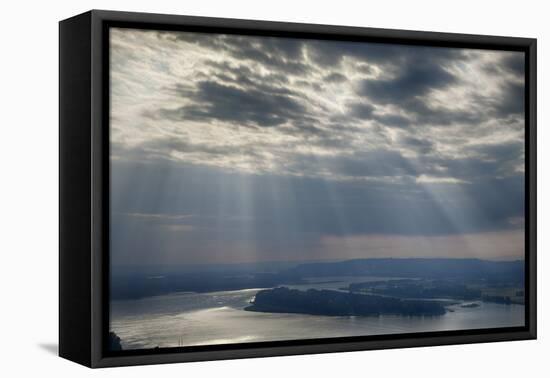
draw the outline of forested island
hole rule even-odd
[[[332,316],[367,316],[390,315],[415,316],[438,316],[446,313],[445,307],[440,302],[423,300],[412,300],[372,295],[347,293],[331,290],[318,290],[312,289],[305,291],[280,287],[272,289],[259,291],[250,306],[244,309],[250,311],[277,313],[291,313]]]

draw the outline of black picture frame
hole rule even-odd
[[[183,16],[93,10],[62,21],[59,25],[59,123],[60,130],[59,195],[59,356],[90,367],[101,367],[257,357],[455,344],[535,339],[536,335],[536,99],[536,39],[365,28]],[[105,345],[108,341],[109,221],[109,171],[108,30],[110,26],[168,30],[204,31],[255,35],[394,43],[420,45],[521,51],[525,52],[525,126],[526,202],[525,207],[526,325],[522,327],[339,338],[154,349],[109,353]]]

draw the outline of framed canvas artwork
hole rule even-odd
[[[535,171],[536,39],[419,32],[102,11],[93,11],[60,22],[60,355],[93,367],[526,339],[536,337]]]

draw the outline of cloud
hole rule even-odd
[[[402,137],[401,137],[400,141],[401,145],[406,146],[423,154],[426,154],[434,150],[434,144],[431,140],[427,139],[422,139],[407,135]]]
[[[408,126],[412,123],[411,122],[408,118],[398,114],[385,114],[381,115],[378,115],[376,118],[377,121],[384,125],[403,128]]]
[[[409,175],[414,175],[416,172],[410,161],[402,156],[400,152],[382,149],[331,156],[318,157],[310,154],[301,154],[292,158],[296,165],[295,169],[303,171],[317,165],[319,170],[327,169],[330,172],[336,172],[345,177],[381,177]]]
[[[272,173],[291,173],[286,167],[301,165],[304,173],[314,175],[322,171],[313,167],[326,153],[344,161],[382,147],[401,151],[418,171],[416,175],[433,175],[430,166],[423,170],[414,154],[429,154],[424,159],[443,166],[458,166],[447,160],[469,158],[467,146],[483,136],[488,138],[496,127],[495,122],[502,118],[499,132],[504,142],[522,141],[521,125],[515,116],[521,113],[522,83],[515,75],[503,78],[488,74],[484,68],[489,64],[511,73],[509,66],[517,68],[517,54],[492,52],[476,53],[455,49],[240,36],[212,34],[115,30],[113,46],[119,46],[113,54],[115,88],[133,88],[127,94],[115,92],[112,119],[121,121],[112,123],[116,157],[135,156],[138,149],[144,158],[187,159],[192,151],[194,163],[224,165],[228,168],[252,172],[251,161],[263,172],[270,169]],[[307,68],[303,73],[292,73],[280,66],[278,61],[299,63]],[[498,168],[513,175],[515,167],[522,166],[522,157],[518,156],[515,162]],[[489,90],[478,89],[470,77],[482,74]],[[243,153],[243,159],[220,159],[223,153],[231,155],[233,151]],[[344,173],[333,170],[322,177],[345,178]],[[449,129],[443,133],[436,131],[441,125]],[[150,140],[165,140],[154,147]],[[468,103],[460,104],[462,98],[472,98]],[[312,163],[311,167],[303,166],[305,159]],[[135,46],[136,38],[140,38],[140,46]],[[240,127],[252,128],[244,133]],[[165,139],[180,141],[171,144]],[[305,154],[316,158],[303,159]],[[288,161],[293,155],[298,161]]]
[[[335,66],[340,64],[347,59],[352,59],[370,65],[383,65],[398,66],[412,61],[423,62],[434,62],[435,63],[452,59],[457,59],[461,57],[462,51],[458,49],[451,49],[402,45],[378,43],[371,43],[332,41],[317,41],[313,40],[307,42],[307,50],[311,57],[312,61],[321,66]],[[370,71],[367,67],[363,66],[362,68]]]
[[[189,119],[201,121],[208,121],[217,120],[231,122],[236,122],[242,125],[255,125],[261,127],[275,126],[287,122],[290,117],[302,115],[303,108],[297,100],[289,96],[253,89],[243,90],[233,86],[229,86],[209,81],[198,82],[195,92],[190,94],[193,98],[194,103],[175,109],[160,109],[160,115],[176,120],[182,120]]]
[[[173,38],[208,49],[213,49],[220,53],[224,52],[241,61],[249,61],[255,63],[260,63],[270,68],[289,73],[296,74],[304,73],[307,69],[307,65],[302,62],[304,54],[302,41],[298,39],[291,39],[268,37],[247,37],[236,35],[225,35],[190,33],[170,33]]]
[[[422,184],[426,183],[427,184],[468,184],[469,182],[459,179],[453,177],[431,176],[430,176],[423,174],[416,178],[416,183]]]
[[[126,257],[129,250],[146,257],[153,250],[165,255],[166,260],[191,259],[192,250],[208,259],[226,260],[256,255],[266,259],[293,253],[305,258],[320,253],[329,237],[344,240],[380,235],[420,237],[505,232],[524,228],[518,220],[524,216],[524,54],[513,52],[462,49],[181,32],[161,32],[115,28],[111,30],[111,158],[113,174],[114,248]]]
[[[372,105],[367,103],[355,103],[350,106],[349,107],[352,115],[359,118],[364,119],[371,119],[376,108]]]
[[[368,79],[363,81],[360,90],[360,94],[365,95],[377,102],[382,103],[389,103],[406,105],[414,99],[423,96],[431,90],[443,88],[455,82],[456,78],[444,68],[440,65],[430,64],[422,60],[418,62],[413,61],[408,63],[406,67],[393,78],[382,80],[374,80]]]
[[[525,88],[523,82],[517,83],[512,82],[504,85],[500,95],[502,97],[495,102],[495,106],[498,116],[507,116],[511,114],[517,114],[524,115],[524,110]]]
[[[513,54],[515,55],[510,55],[502,59],[504,69],[515,74],[520,78],[524,76],[525,72],[525,58],[524,54]]]
[[[324,77],[324,81],[330,83],[341,83],[346,81],[347,80],[346,76],[340,73],[336,72],[332,72]]]
[[[126,215],[133,218],[149,220],[159,220],[157,219],[168,221],[178,221],[186,219],[188,219],[193,216],[189,214],[180,215],[180,214],[175,215],[171,214],[157,214],[137,213],[127,213]]]

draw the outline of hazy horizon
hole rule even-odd
[[[327,259],[305,260],[278,260],[262,261],[254,260],[234,262],[218,263],[190,263],[177,265],[171,264],[151,264],[146,266],[142,265],[130,264],[115,265],[111,267],[116,269],[139,268],[145,268],[148,270],[154,270],[159,268],[169,270],[193,269],[197,268],[208,268],[234,266],[248,266],[252,267],[259,266],[263,266],[271,264],[280,264],[280,266],[291,265],[296,265],[316,263],[332,263],[345,262],[357,260],[376,260],[389,259],[394,260],[417,259],[436,260],[438,259],[477,260],[493,262],[512,262],[525,261],[525,257],[517,258],[512,257],[508,258],[487,259],[464,257],[427,257],[404,256],[400,257],[373,257],[346,259]],[[277,265],[275,268],[279,268]]]

